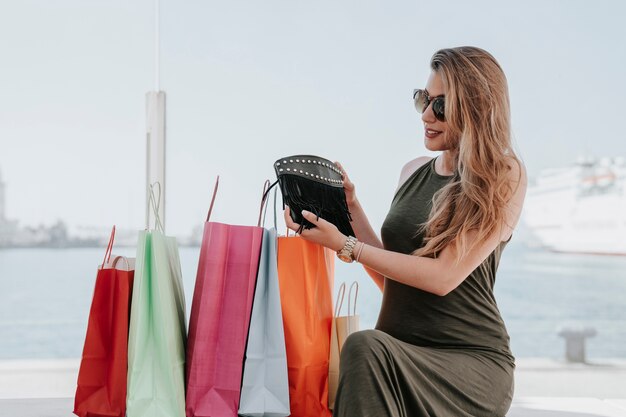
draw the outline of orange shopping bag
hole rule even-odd
[[[299,237],[278,237],[278,273],[287,357],[291,417],[330,417],[331,413],[328,407],[328,380],[331,326],[333,311],[331,289],[333,285],[335,252],[313,243],[308,242]]]

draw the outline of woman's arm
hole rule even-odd
[[[382,249],[383,246],[380,240],[374,231],[361,206],[356,198],[353,203],[348,205],[352,219],[351,225],[358,240],[374,248]],[[380,273],[364,264],[362,264],[365,270],[382,292],[384,288],[384,276]]]
[[[383,245],[377,235],[374,231],[356,195],[355,186],[351,181],[347,173],[343,167],[339,162],[334,162],[342,172],[344,190],[346,195],[346,199],[352,219],[351,225],[355,233],[355,237],[360,241],[372,247],[382,249]],[[432,159],[428,157],[419,157],[406,164],[402,169],[398,185],[396,190],[422,165]],[[384,275],[362,263],[363,267],[382,292],[384,288]]]
[[[377,248],[383,248],[382,243],[374,231],[361,205],[356,196],[355,190],[355,186],[350,179],[343,167],[338,161],[334,164],[341,170],[345,194],[352,220],[351,225],[357,239],[362,242]],[[365,270],[382,292],[384,286],[384,276],[363,264]]]
[[[382,243],[374,231],[360,203],[357,198],[355,190],[355,186],[351,181],[347,173],[339,162],[335,162],[335,165],[341,170],[343,185],[349,210],[352,218],[351,225],[357,239],[372,246],[380,248],[383,247]]]
[[[382,275],[403,283],[437,295],[444,296],[461,284],[472,271],[477,268],[502,241],[508,239],[519,219],[526,189],[526,175],[522,167],[513,167],[510,174],[514,192],[507,206],[507,214],[504,222],[498,230],[486,239],[478,244],[465,256],[456,262],[456,247],[452,244],[442,250],[437,258],[420,257],[411,255],[407,255],[385,250],[368,244],[363,248],[359,261],[365,266],[377,272]],[[337,251],[342,249],[347,237],[340,233],[335,226],[322,219],[317,219],[315,215],[306,211],[302,213],[306,219],[315,224],[317,228],[307,229],[302,232],[303,238],[323,245]],[[294,223],[286,212],[285,219],[289,227],[295,230],[300,226]],[[468,238],[470,246],[475,236],[470,233]]]

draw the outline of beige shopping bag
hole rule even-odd
[[[349,335],[359,330],[359,317],[356,313],[356,304],[358,293],[358,284],[355,280],[350,287],[348,297],[348,316],[340,316],[345,293],[345,283],[342,283],[338,291],[331,331],[331,339],[329,369],[329,408],[333,409],[339,381],[339,372],[340,354],[344,343]],[[351,296],[354,289],[354,300]]]

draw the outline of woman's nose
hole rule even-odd
[[[422,121],[426,123],[433,123],[437,120],[432,109],[432,102],[428,104],[428,105],[422,114]]]

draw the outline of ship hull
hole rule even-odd
[[[556,252],[626,256],[626,177],[611,174],[610,181],[590,181],[589,178],[604,178],[608,176],[590,176],[589,167],[585,170],[565,170],[555,173],[536,186],[529,188],[523,214],[523,221],[541,246]]]

